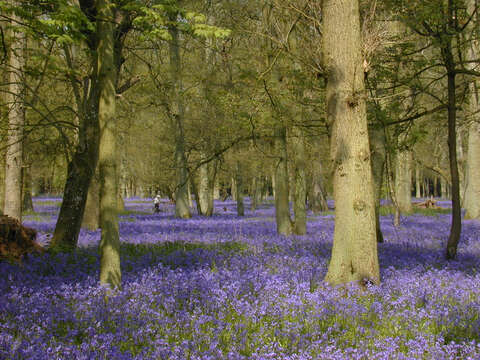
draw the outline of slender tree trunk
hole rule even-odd
[[[415,196],[417,199],[421,197],[421,184],[420,165],[417,163],[416,162],[415,169]]]
[[[23,129],[25,121],[25,111],[24,104],[25,88],[23,71],[25,64],[25,56],[26,38],[24,32],[12,30],[13,36],[10,47],[9,70],[9,93],[7,97],[7,102],[9,106],[8,121],[7,144],[7,151],[5,161],[5,169],[4,206],[3,213],[18,220],[22,221],[22,177],[23,155]],[[13,25],[15,26],[17,21],[21,21],[12,13]]]
[[[274,170],[271,176],[272,186],[272,195],[275,199],[276,197],[276,187],[275,174],[275,170]]]
[[[253,211],[257,209],[258,205],[257,198],[256,193],[257,195],[257,189],[258,185],[257,184],[258,178],[259,177],[255,176],[252,178],[250,195],[251,203],[250,210]]]
[[[99,174],[97,170],[91,180],[91,182],[88,191],[84,214],[82,223],[82,227],[92,231],[97,230],[100,226],[99,220],[100,214],[100,183]]]
[[[111,288],[121,288],[120,247],[118,220],[118,205],[116,139],[115,103],[116,99],[116,92],[115,88],[117,72],[115,67],[114,48],[114,33],[113,22],[114,16],[113,3],[109,0],[98,0],[97,5],[98,12],[97,29],[99,35],[98,54],[99,83],[100,89],[99,113],[98,117],[100,128],[99,159],[100,191],[100,224],[101,230],[100,253],[100,283]]]
[[[295,218],[293,231],[297,235],[302,235],[306,234],[306,199],[307,195],[306,168],[305,157],[306,159],[304,137],[302,132],[298,127],[294,126],[293,129],[293,144],[292,151],[294,155],[294,169],[295,183],[294,206],[294,214]]]
[[[275,119],[276,123],[274,130],[274,134],[275,152],[278,157],[275,172],[275,207],[277,231],[278,234],[288,235],[292,235],[292,222],[290,217],[289,200],[289,183],[288,170],[287,155],[286,132],[286,128],[281,119]]]
[[[30,211],[34,211],[33,205],[32,194],[32,181],[31,177],[30,168],[25,167],[23,170],[23,195],[22,208],[22,212]]]
[[[231,180],[231,194],[232,200],[235,200],[237,197],[237,186],[236,181],[234,177],[232,177]]]
[[[327,200],[326,199],[324,185],[324,177],[322,169],[322,165],[320,157],[320,144],[318,136],[314,141],[313,158],[312,165],[312,179],[311,194],[309,198],[310,207],[314,214],[318,215],[320,212],[328,210]]]
[[[409,150],[399,150],[396,157],[395,166],[395,187],[396,197],[399,209],[401,213],[406,214],[411,213],[413,209],[411,199],[411,185],[412,175],[411,171],[412,157],[412,152]]]
[[[379,283],[380,279],[378,262],[375,217],[375,202],[367,124],[362,50],[362,42],[360,30],[360,18],[358,0],[324,0],[322,8],[323,23],[323,47],[327,72],[326,104],[327,120],[332,126],[331,153],[334,169],[335,224],[333,249],[326,280],[333,285],[355,281],[363,284],[367,282]]]
[[[220,198],[220,187],[219,178],[217,175],[215,178],[213,192],[213,200],[219,200]]]
[[[243,193],[244,191],[243,186],[243,182],[241,165],[240,161],[237,160],[235,176],[236,188],[236,196],[235,198],[237,206],[237,215],[240,216],[244,216],[244,212]]]
[[[442,48],[442,53],[447,72],[448,86],[448,139],[449,159],[452,188],[452,221],[450,233],[447,245],[446,254],[446,259],[452,259],[456,257],[457,249],[461,231],[461,211],[460,196],[459,175],[457,159],[456,138],[456,113],[455,64],[452,51],[451,43],[452,39],[448,36],[444,41]],[[450,18],[453,18],[451,6],[449,6]]]
[[[99,91],[97,76],[97,72],[96,55],[92,55],[95,62],[92,72],[90,88],[90,92],[86,101],[86,111],[81,112],[80,118],[81,122],[79,130],[79,141],[74,154],[68,165],[67,172],[67,179],[65,185],[62,203],[50,247],[55,251],[72,251],[77,247],[78,237],[82,222],[89,188],[91,180],[94,175],[98,159],[99,133],[98,113]]]
[[[369,134],[371,155],[372,173],[374,184],[375,206],[376,231],[377,237],[377,242],[382,243],[384,240],[380,225],[380,201],[382,193],[383,178],[386,158],[386,141],[385,130],[381,124],[373,124],[369,129]]]
[[[172,97],[172,115],[174,119],[175,133],[175,161],[177,185],[175,195],[175,209],[176,217],[183,218],[190,218],[191,214],[188,204],[188,174],[187,161],[185,155],[185,143],[183,123],[185,110],[183,100],[183,90],[181,66],[179,36],[179,31],[176,26],[172,25],[168,28],[171,36],[170,47],[170,69],[173,82]],[[175,23],[176,19],[176,14],[169,19]]]
[[[199,199],[201,211],[201,214],[209,217],[213,215],[214,205],[214,187],[216,175],[215,173],[215,169],[212,169],[214,165],[211,161],[200,166],[199,171]]]

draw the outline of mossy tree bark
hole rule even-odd
[[[108,0],[98,0],[97,5],[98,14],[97,27],[97,32],[99,36],[98,51],[98,62],[100,95],[98,116],[100,128],[99,158],[100,194],[100,224],[101,230],[100,253],[100,283],[111,288],[119,288],[121,284],[120,251],[118,220],[118,209],[117,198],[118,194],[117,183],[116,124],[115,118],[116,110],[116,92],[115,88],[117,73],[115,63],[114,48],[115,44],[114,35],[114,4]]]
[[[4,214],[22,221],[22,177],[23,155],[23,138],[25,118],[25,111],[24,102],[25,90],[24,75],[26,38],[22,31],[16,29],[15,25],[20,21],[15,14],[11,14],[13,27],[12,33],[12,39],[9,51],[9,88],[6,98],[9,109],[8,114],[7,148],[5,160],[4,206],[3,211]]]
[[[421,196],[421,171],[420,166],[417,162],[415,165],[415,196],[416,198],[420,198]]]
[[[100,214],[100,188],[99,175],[97,170],[91,180],[91,182],[88,191],[85,209],[82,223],[82,227],[92,231],[97,230],[100,226],[99,218]]]
[[[208,162],[203,164],[199,168],[199,200],[200,204],[201,214],[209,217],[213,215],[214,205],[214,188],[216,173],[215,175],[216,170],[212,168],[215,166],[212,162]]]
[[[380,282],[377,249],[375,218],[375,204],[366,113],[366,103],[365,94],[359,7],[358,0],[324,0],[322,5],[323,25],[323,48],[327,79],[326,97],[327,119],[332,128],[331,151],[334,174],[333,183],[335,204],[336,208],[335,213],[334,243],[326,281],[332,284],[369,281],[375,283]]]

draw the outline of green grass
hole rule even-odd
[[[404,215],[408,215],[419,214],[425,216],[437,216],[440,214],[447,214],[451,213],[451,209],[445,208],[422,208],[416,207],[414,206],[412,212]],[[394,214],[395,210],[393,206],[381,206],[380,209],[380,215],[385,216]]]

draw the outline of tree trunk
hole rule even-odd
[[[420,166],[417,162],[415,165],[415,197],[418,198],[416,199],[421,198],[421,182]]]
[[[398,207],[401,213],[406,214],[411,213],[413,209],[412,206],[411,197],[412,175],[411,171],[412,157],[412,152],[409,150],[398,150],[395,163],[395,190]]]
[[[237,208],[237,215],[240,216],[244,216],[244,211],[243,194],[244,190],[243,189],[243,182],[241,165],[240,161],[237,160],[235,176],[236,188],[236,197],[235,197]]]
[[[214,189],[216,176],[215,165],[211,161],[200,166],[199,171],[199,200],[200,204],[201,214],[209,217],[213,215],[214,205]],[[208,157],[205,154],[204,158]]]
[[[234,177],[232,177],[231,180],[231,194],[232,200],[235,200],[237,197],[237,185]]]
[[[456,128],[456,113],[455,64],[451,44],[452,39],[448,37],[443,38],[442,53],[447,72],[448,86],[448,139],[449,159],[452,188],[452,221],[450,233],[447,245],[446,254],[446,259],[452,259],[456,257],[457,249],[461,231],[461,213],[460,194],[459,173],[457,160],[456,137],[457,139]],[[451,20],[453,17],[453,11],[449,5],[449,12]]]
[[[290,217],[289,200],[289,182],[287,156],[286,132],[286,128],[281,119],[275,119],[276,122],[274,130],[274,136],[275,152],[278,158],[275,170],[275,207],[276,219],[277,233],[284,235],[292,235],[292,222]]]
[[[99,87],[97,77],[97,64],[95,64],[92,71],[91,76],[90,92],[86,101],[86,111],[80,111],[79,143],[78,144],[67,169],[67,179],[65,185],[62,203],[52,239],[50,248],[56,251],[72,251],[77,247],[78,237],[84,214],[88,191],[91,180],[94,175],[98,159],[99,133],[98,113],[99,91]],[[93,59],[96,63],[96,55],[92,54]]]
[[[276,197],[276,187],[275,174],[275,170],[274,170],[271,176],[272,186],[272,195],[275,199]]]
[[[309,197],[309,204],[311,209],[315,215],[318,215],[320,212],[328,210],[327,200],[326,199],[324,185],[324,177],[322,169],[322,165],[320,157],[320,147],[319,138],[317,137],[314,141],[313,158],[312,165],[312,177],[311,194]]]
[[[216,175],[215,179],[213,191],[213,200],[219,200],[220,198],[220,188],[219,177],[217,176]]]
[[[293,129],[293,138],[292,149],[294,156],[294,169],[295,183],[294,206],[294,214],[295,218],[293,230],[296,235],[302,235],[306,234],[306,199],[307,193],[306,184],[307,186],[306,177],[306,170],[305,157],[306,159],[304,137],[302,132],[298,127],[294,126]]]
[[[383,178],[386,158],[386,140],[385,131],[382,124],[372,124],[369,129],[369,133],[371,157],[372,172],[374,185],[375,205],[376,232],[377,236],[377,242],[382,243],[384,240],[380,225],[380,201],[382,193]]]
[[[468,129],[468,148],[466,164],[467,170],[467,185],[464,204],[466,212],[465,219],[480,219],[480,133],[480,119],[479,115],[480,107],[480,101],[478,91],[478,81],[474,79],[470,85],[470,99],[469,103],[470,111],[472,115]],[[478,39],[470,39],[471,43],[468,53],[469,60],[474,60],[480,51],[480,45]],[[477,10],[477,2],[474,0],[468,0],[469,14]],[[473,26],[478,26],[478,21],[476,16]]]
[[[31,177],[30,168],[24,168],[23,175],[23,195],[22,208],[22,212],[33,211],[34,211],[32,197],[32,181]]]
[[[323,47],[327,72],[326,105],[328,122],[332,127],[331,152],[334,169],[333,187],[336,210],[333,248],[326,281],[332,284],[346,283],[355,281],[364,284],[368,282],[379,283],[380,279],[378,262],[375,217],[375,201],[367,126],[363,63],[358,0],[324,0],[322,8],[323,12]]]
[[[177,183],[175,195],[175,211],[176,217],[183,218],[191,218],[190,209],[188,205],[188,172],[187,161],[185,155],[185,143],[183,123],[185,110],[183,100],[183,90],[181,66],[179,36],[179,31],[175,25],[169,26],[169,32],[171,36],[170,46],[170,69],[173,85],[171,94],[172,96],[172,105],[171,109],[174,122],[175,132],[175,159],[176,177]],[[171,21],[175,23],[177,14],[171,16]]]
[[[92,231],[97,230],[100,226],[99,220],[100,212],[100,184],[98,171],[96,171],[91,181],[88,191],[82,224],[82,227]]]
[[[120,246],[118,220],[118,205],[116,139],[116,111],[115,107],[116,97],[115,85],[117,73],[115,67],[114,49],[113,4],[110,0],[98,0],[97,5],[98,13],[97,28],[99,37],[98,52],[99,85],[100,89],[99,112],[98,116],[100,128],[99,159],[100,193],[100,224],[101,230],[100,253],[100,283],[111,288],[119,288],[121,284],[120,251]]]
[[[250,209],[251,211],[255,211],[257,208],[258,207],[257,198],[256,193],[257,195],[257,190],[258,184],[257,186],[258,177],[256,176],[255,175],[252,179],[250,195],[251,203]]]
[[[25,121],[25,110],[24,105],[25,87],[23,70],[25,65],[25,55],[26,39],[25,34],[21,31],[12,31],[13,38],[11,42],[10,50],[9,69],[9,89],[6,97],[9,107],[8,118],[7,149],[5,161],[5,169],[4,206],[3,213],[20,221],[22,220],[22,177],[23,155],[23,129]],[[12,14],[12,25],[15,26],[20,19],[14,14]]]

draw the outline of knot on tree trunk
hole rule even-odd
[[[20,263],[24,255],[33,252],[42,253],[45,249],[35,241],[37,233],[36,230],[22,225],[18,220],[5,215],[0,215],[0,259],[7,259],[14,260]]]

